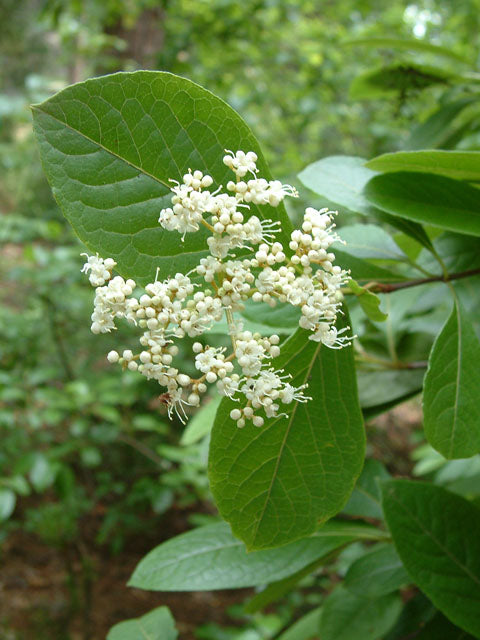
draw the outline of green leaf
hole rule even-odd
[[[351,593],[340,585],[329,595],[324,604],[320,620],[320,639],[325,640],[378,640],[394,625],[402,606],[400,598],[394,594],[390,594],[377,598],[367,598]]]
[[[405,276],[398,274],[363,259],[358,258],[336,247],[333,250],[335,254],[337,263],[345,269],[350,271],[352,276],[359,282],[372,282],[385,283],[398,282],[406,279]],[[338,245],[343,247],[343,245]]]
[[[480,190],[459,181],[442,176],[410,172],[400,172],[375,176],[363,190],[370,203],[391,214],[402,218],[469,235],[480,236]]]
[[[480,181],[480,152],[472,151],[456,151],[431,150],[427,151],[408,151],[383,154],[366,163],[367,167],[375,171],[385,173],[402,171],[434,174],[446,176],[450,178],[475,182]]]
[[[398,62],[367,71],[357,76],[353,81],[350,87],[350,98],[355,99],[374,99],[391,97],[398,93],[401,97],[408,91],[424,89],[433,85],[447,84],[456,78],[454,74],[438,67],[417,64],[412,62]]]
[[[366,459],[362,472],[349,499],[342,512],[352,516],[359,516],[365,518],[383,519],[383,513],[381,503],[381,495],[380,482],[389,479],[390,475],[382,464],[378,461],[374,459]]]
[[[285,342],[275,365],[293,376],[291,383],[296,387],[308,383],[309,402],[286,405],[288,416],[266,420],[265,425],[258,429],[250,425],[239,430],[228,415],[237,404],[228,399],[223,400],[218,411],[212,434],[209,464],[210,486],[220,513],[231,525],[234,534],[243,540],[249,550],[278,546],[312,533],[318,525],[337,513],[346,501],[360,472],[363,461],[365,438],[357,394],[352,347],[333,350],[311,341],[301,328]]]
[[[410,578],[393,546],[389,544],[377,544],[370,552],[359,558],[351,565],[345,577],[344,586],[351,592],[361,596],[373,598],[397,591],[400,587],[409,583]]]
[[[359,258],[398,261],[405,260],[405,255],[392,238],[383,228],[377,225],[369,224],[355,224],[351,225],[343,226],[338,230],[339,237],[346,243],[334,243],[331,247],[335,250],[338,248],[347,253]]]
[[[364,312],[369,319],[379,322],[387,320],[388,314],[383,313],[380,309],[380,299],[377,295],[365,288],[360,286],[355,280],[350,279],[347,284],[351,291],[357,298]]]
[[[365,419],[369,419],[386,411],[400,403],[421,393],[424,375],[424,370],[411,370],[393,369],[391,370],[374,370],[368,371],[358,370],[358,384],[360,401]]]
[[[385,48],[401,50],[406,50],[414,52],[435,54],[442,57],[446,57],[469,64],[466,59],[448,48],[433,44],[417,39],[404,39],[388,37],[370,37],[366,38],[357,38],[344,40],[341,44],[346,45],[357,46],[357,45],[375,48]]]
[[[436,110],[423,122],[413,128],[410,136],[405,147],[411,150],[436,148],[441,147],[445,148],[446,141],[450,136],[452,132],[452,124],[465,108],[473,104],[479,100],[478,94],[473,96],[468,96],[441,106]]]
[[[414,223],[396,218],[385,213],[373,207],[365,197],[363,191],[367,183],[375,176],[374,172],[364,166],[366,159],[353,156],[332,156],[320,160],[309,165],[298,175],[299,180],[308,188],[342,208],[365,215],[371,215],[397,228],[415,239],[426,248],[431,249],[431,244],[423,228]]]
[[[178,636],[175,626],[174,620],[168,608],[163,606],[155,609],[141,617],[121,622],[113,626],[110,630],[107,636],[107,640],[176,640]]]
[[[26,496],[30,494],[30,487],[26,479],[21,475],[15,475],[13,476],[4,478],[0,478],[0,487],[8,488],[13,490],[17,494],[22,496]]]
[[[215,417],[215,415],[221,401],[221,396],[217,394],[206,402],[188,423],[184,431],[180,440],[180,445],[187,446],[197,442],[210,433]]]
[[[277,549],[270,549],[247,553],[245,545],[233,536],[227,524],[222,522],[198,528],[162,543],[143,558],[135,570],[129,582],[130,586],[151,590],[174,591],[208,590],[251,587],[282,579],[293,574],[339,547],[359,539],[375,539],[383,533],[373,527],[360,527],[342,522],[327,523],[312,535]]]
[[[376,173],[364,166],[366,161],[364,158],[353,156],[330,156],[317,161],[307,166],[298,176],[299,180],[308,188],[339,206],[364,215],[369,215],[373,214],[373,208],[362,193],[365,186]]]
[[[33,465],[29,473],[29,479],[36,491],[41,492],[53,484],[58,470],[58,467],[48,459],[45,455],[38,453],[35,456]]]
[[[418,633],[432,617],[435,613],[435,609],[429,600],[421,592],[417,592],[413,597],[406,602],[396,623],[392,629],[382,640],[406,640],[409,638],[416,638]]]
[[[16,498],[15,494],[11,489],[5,488],[0,488],[0,522],[8,519],[14,511],[16,502]]]
[[[383,507],[386,519],[400,557],[411,578],[443,614],[455,624],[474,635],[480,635],[480,541],[476,533],[480,528],[480,511],[465,499],[434,485],[404,480],[393,480],[383,484]]]
[[[170,203],[170,179],[180,180],[188,168],[199,169],[212,175],[216,184],[226,184],[232,174],[223,163],[224,149],[255,151],[259,158],[258,165],[261,175],[268,179],[270,175],[256,140],[240,116],[224,102],[206,90],[186,79],[168,73],[152,71],[138,71],[101,77],[71,86],[33,108],[34,124],[44,168],[58,203],[80,238],[91,251],[115,258],[120,273],[144,284],[154,279],[158,267],[163,278],[178,271],[187,272],[207,254],[206,233],[187,234],[183,243],[178,233],[166,231],[158,223],[159,211]],[[281,241],[288,242],[291,225],[283,207],[279,206],[277,215],[282,224]],[[265,219],[264,209],[252,206],[251,213]]]
[[[321,607],[314,609],[298,620],[278,637],[277,640],[315,640],[318,636],[318,632],[320,617],[322,610]]]
[[[344,547],[352,542],[367,538],[368,540],[378,535],[378,539],[383,539],[384,532],[378,529],[373,529],[369,526],[351,524],[340,521],[336,523],[331,520],[314,535],[338,535],[349,534],[352,536],[351,540],[342,543],[342,545],[330,550],[327,554],[321,556],[295,573],[277,581],[271,583],[264,589],[257,594],[245,604],[244,609],[245,613],[254,613],[264,608],[273,602],[280,599],[293,590],[296,584],[306,576],[313,572],[316,568],[330,561],[332,557],[340,552]],[[338,525],[342,525],[339,530],[335,530]]]
[[[418,635],[415,635],[415,640],[442,640],[474,640],[474,637],[463,630],[454,625],[440,613],[437,613],[432,620],[428,622]]]
[[[480,407],[479,400],[480,378],[480,344],[472,325],[462,306],[457,301],[448,320],[435,341],[429,359],[429,364],[424,383],[423,405],[425,434],[431,445],[447,458],[461,458],[468,457],[480,452]]]

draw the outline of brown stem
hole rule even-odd
[[[448,282],[453,280],[457,280],[480,274],[480,268],[449,274],[447,278],[444,274],[427,278],[389,284],[387,283],[378,283],[374,282],[366,286],[367,289],[375,293],[389,293],[399,290],[435,282]]]

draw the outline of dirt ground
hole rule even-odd
[[[227,609],[235,603],[242,603],[251,590],[179,593],[154,593],[126,587],[127,581],[140,559],[157,544],[188,529],[187,514],[176,509],[165,518],[166,526],[156,535],[130,540],[120,554],[112,555],[94,543],[94,528],[90,522],[85,524],[84,549],[58,550],[41,543],[36,536],[21,531],[10,535],[0,549],[0,640],[104,640],[111,625],[126,619],[140,616],[163,604],[169,607],[176,621],[180,640],[195,640],[194,630],[203,624],[212,623],[234,627],[239,623],[228,616]],[[411,448],[411,431],[419,424],[420,410],[416,403],[399,407],[369,424],[367,428],[371,455],[383,461],[394,474],[407,475],[411,467],[408,454]],[[81,581],[85,576],[81,560],[82,554],[89,559],[91,566],[91,581]],[[76,582],[76,590],[72,590],[68,567]]]
[[[78,583],[76,607],[69,584],[69,576],[65,560],[65,553],[42,544],[35,536],[21,532],[11,536],[3,548],[3,566],[0,573],[0,639],[8,640],[104,640],[110,627],[117,622],[142,615],[160,605],[168,605],[175,619],[181,639],[189,640],[194,638],[194,629],[203,623],[214,622],[231,626],[235,624],[225,612],[229,606],[243,601],[249,590],[181,593],[154,593],[126,587],[126,583],[138,562],[147,550],[128,548],[118,555],[102,554],[100,550],[90,550],[89,554],[93,567],[91,592],[81,584],[82,570],[81,562],[76,558],[72,564]]]

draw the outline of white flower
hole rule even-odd
[[[90,282],[94,287],[103,286],[111,277],[111,272],[117,263],[111,258],[104,260],[97,254],[94,256],[89,256],[85,252],[80,255],[88,257],[81,271],[82,273],[86,273],[90,272],[89,277]]]
[[[133,295],[135,281],[111,276],[116,262],[91,255],[82,269],[96,288],[92,325],[93,333],[104,333],[114,330],[116,319],[124,319],[141,330],[139,350],[109,351],[107,359],[157,382],[163,389],[159,400],[166,406],[169,416],[175,414],[185,423],[187,406],[197,407],[210,384],[215,384],[219,393],[239,403],[230,416],[240,428],[249,423],[262,428],[266,418],[282,417],[281,407],[310,399],[304,393],[306,385],[294,386],[289,375],[271,367],[271,361],[280,355],[279,337],[274,334],[269,337],[243,330],[243,321],[234,313],[242,310],[246,301],[263,302],[273,307],[279,302],[299,307],[301,314],[298,325],[311,333],[310,339],[335,349],[348,345],[352,339],[346,327],[337,331],[335,324],[343,296],[341,290],[348,277],[347,272],[334,264],[335,256],[329,249],[338,238],[334,231],[333,212],[306,208],[301,228],[292,232],[287,250],[275,237],[281,231],[279,222],[249,214],[250,204],[275,207],[287,196],[297,196],[296,189],[275,180],[268,181],[258,176],[255,152],[228,152],[223,161],[236,175],[236,180],[227,183],[228,194],[219,188],[211,193],[212,178],[198,170],[187,172],[172,188],[172,206],[161,210],[159,222],[166,229],[184,234],[198,231],[201,224],[210,231],[204,256],[188,274],[178,273],[162,281],[155,279],[138,298]],[[196,338],[204,334],[225,315],[233,350],[205,345],[198,341],[193,344],[194,362],[199,377],[193,379],[174,365],[179,351],[177,342],[186,336]],[[245,249],[251,252],[246,259]]]

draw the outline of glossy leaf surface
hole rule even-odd
[[[180,180],[190,167],[211,174],[216,184],[225,184],[233,176],[222,161],[225,149],[255,151],[259,157],[258,166],[262,176],[270,177],[257,142],[248,127],[233,109],[208,91],[186,79],[165,72],[138,71],[101,77],[71,86],[33,108],[34,124],[44,168],[58,203],[80,238],[91,251],[115,258],[120,273],[144,284],[153,280],[158,266],[162,278],[179,271],[186,273],[208,254],[204,231],[186,234],[184,243],[180,234],[164,230],[158,223],[160,210],[170,205],[170,179]],[[287,240],[291,225],[281,205],[276,211],[282,223],[281,239]],[[250,210],[261,218],[266,215],[256,206]],[[275,212],[268,206],[268,218]]]
[[[409,220],[468,235],[480,236],[480,190],[459,181],[442,176],[410,172],[393,173],[378,175],[371,179],[365,188],[364,193],[370,203],[391,214]]]
[[[457,301],[450,316],[434,343],[429,360],[429,366],[425,377],[423,403],[425,433],[431,445],[447,458],[462,458],[472,456],[480,451],[480,405],[479,400],[480,378],[480,343],[469,319],[462,306]]]
[[[401,560],[412,579],[442,613],[458,626],[474,635],[480,635],[480,539],[473,532],[480,530],[480,510],[463,498],[434,485],[404,480],[393,480],[383,484],[383,506],[385,517]]]
[[[270,549],[247,553],[245,545],[233,536],[227,523],[208,525],[180,535],[161,544],[141,560],[130,580],[130,586],[150,590],[175,591],[208,590],[249,587],[265,584],[291,575],[337,548],[358,539],[374,539],[383,533],[372,527],[358,526],[343,522],[337,523],[329,522],[312,535],[277,549]]]
[[[299,329],[284,345],[275,365],[293,376],[291,383],[296,386],[308,383],[308,395],[313,399],[305,403],[296,402],[282,407],[288,416],[267,420],[261,429],[249,425],[239,430],[229,416],[236,403],[225,398],[220,406],[212,433],[209,466],[211,489],[222,517],[231,524],[234,534],[244,541],[248,549],[255,549],[278,546],[312,533],[318,525],[339,511],[347,499],[362,466],[365,442],[363,423],[357,397],[352,348],[333,350],[310,341],[305,331]]]

